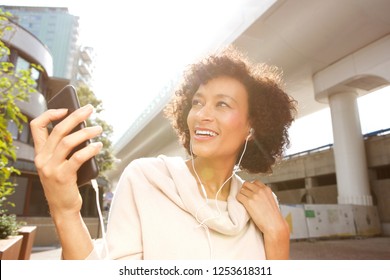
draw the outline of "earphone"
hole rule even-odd
[[[214,258],[213,257],[213,248],[211,240],[210,232],[208,226],[204,223],[208,220],[219,218],[221,216],[221,212],[219,208],[217,200],[218,196],[222,189],[225,185],[240,169],[240,165],[244,155],[247,148],[247,145],[251,137],[254,136],[254,130],[255,129],[251,128],[248,135],[245,140],[244,148],[237,165],[233,168],[231,176],[221,185],[216,194],[215,199],[215,203],[218,213],[218,215],[207,218],[202,221],[198,219],[198,213],[205,205],[201,206],[197,209],[195,217],[200,227],[204,228],[206,232],[208,240],[210,252],[210,259]],[[201,187],[202,192],[206,202],[206,206],[208,204],[208,200],[206,191],[204,186],[195,168],[194,161],[194,156],[192,150],[192,144],[190,141],[190,150],[192,166],[194,172]]]
[[[252,128],[250,128],[249,133],[247,137],[247,139],[248,139],[253,136],[254,136],[254,134],[255,130]]]
[[[95,190],[96,198],[96,202],[98,213],[99,218],[99,222],[101,226],[102,240],[106,255],[105,258],[108,258],[109,256],[109,252],[106,240],[106,231],[105,229],[103,217],[100,205],[99,192],[98,184],[96,179],[92,179],[94,180],[91,180],[91,184],[94,190]]]

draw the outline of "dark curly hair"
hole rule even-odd
[[[167,105],[164,111],[165,115],[170,121],[179,138],[186,150],[190,155],[190,134],[187,122],[187,117],[192,106],[192,99],[201,84],[205,84],[212,79],[222,76],[232,77],[244,85],[248,93],[249,119],[251,126],[254,130],[254,136],[248,143],[246,151],[240,164],[240,168],[250,173],[266,173],[271,172],[271,167],[282,154],[285,147],[289,146],[288,129],[295,117],[296,107],[296,101],[285,93],[281,85],[281,72],[275,67],[264,64],[253,64],[241,53],[233,47],[229,47],[219,53],[211,55],[190,66],[184,74],[183,80],[172,99]]]

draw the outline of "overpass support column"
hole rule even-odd
[[[333,93],[328,97],[331,113],[333,130],[334,144],[334,155],[335,161],[339,204],[368,205],[372,205],[372,198],[370,191],[367,164],[363,137],[362,135],[359,115],[357,103],[357,93],[353,91]]]

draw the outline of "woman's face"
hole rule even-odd
[[[211,80],[206,84],[202,84],[193,96],[192,107],[187,118],[187,122],[190,132],[192,149],[193,153],[199,157],[228,160],[235,161],[242,145],[249,134],[250,126],[248,115],[248,94],[243,84],[233,78],[225,76],[221,76]]]

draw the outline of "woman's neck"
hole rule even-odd
[[[234,163],[229,163],[225,161],[208,160],[199,158],[195,158],[192,163],[192,160],[187,161],[187,165],[192,174],[195,178],[198,184],[198,187],[203,196],[202,184],[209,199],[217,199],[226,201],[230,191],[231,178],[234,166]],[[216,197],[217,193],[218,193],[218,197]]]

